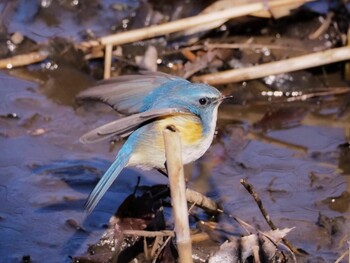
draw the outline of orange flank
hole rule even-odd
[[[143,139],[135,150],[129,162],[144,169],[148,167],[147,164],[154,162],[154,159],[162,160],[166,161],[164,151],[164,143],[163,132],[166,127],[172,125],[176,127],[181,138],[184,162],[187,163],[194,158],[192,156],[201,145],[203,140],[203,131],[200,118],[198,116],[191,114],[183,114],[181,115],[171,116],[160,118],[152,123],[151,126],[152,131],[143,134]]]
[[[166,127],[170,125],[174,125],[177,129],[179,132],[181,139],[182,143],[186,145],[197,144],[199,143],[202,138],[202,134],[203,130],[201,123],[201,121],[198,116],[192,115],[178,115],[178,116],[163,118],[161,120],[157,121],[157,128],[162,135],[162,132],[165,128]]]

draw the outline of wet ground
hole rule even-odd
[[[89,193],[112,161],[122,141],[112,149],[107,141],[91,145],[84,145],[79,142],[79,136],[92,128],[119,117],[105,105],[76,105],[74,98],[78,92],[93,84],[94,79],[84,71],[64,64],[52,67],[45,62],[31,67],[0,72],[0,262],[18,262],[30,259],[34,262],[69,262],[69,256],[79,255],[86,251],[87,246],[100,238],[110,217],[126,196],[133,192],[138,176],[142,176],[141,184],[149,185],[166,182],[166,178],[155,172],[145,172],[135,169],[125,169],[92,215],[85,217],[83,205]],[[238,182],[244,177],[254,186],[275,224],[280,228],[295,227],[288,235],[290,242],[308,252],[310,256],[300,257],[299,262],[333,262],[348,249],[350,218],[349,204],[350,200],[350,110],[348,106],[349,94],[329,96],[301,102],[287,103],[281,100],[261,96],[256,101],[246,93],[255,95],[261,82],[252,81],[239,87],[237,94],[246,104],[225,103],[220,109],[217,137],[204,157],[188,168],[189,186],[194,189],[220,202],[226,211],[264,230],[269,230],[252,198]],[[8,31],[13,32],[18,31],[37,41],[45,41],[49,37],[58,35],[79,40],[83,28],[91,28],[102,34],[108,32],[115,14],[108,8],[113,1],[105,1],[93,12],[94,8],[90,6],[81,16],[90,16],[90,19],[73,16],[75,6],[64,5],[59,6],[64,16],[53,16],[49,8],[44,14],[51,19],[37,18],[33,1],[22,1],[20,8],[26,3],[33,9],[17,10],[8,21]],[[315,87],[324,88],[322,73],[318,72],[303,73]],[[333,75],[326,80],[336,87],[348,87],[347,83],[341,80],[342,73],[332,70]],[[218,221],[223,230],[235,232],[227,218],[223,217]],[[223,92],[230,93],[231,88],[224,88]],[[101,23],[101,13],[107,14]]]

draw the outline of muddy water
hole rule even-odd
[[[0,72],[0,262],[17,262],[29,258],[36,262],[60,262],[69,261],[69,256],[79,255],[87,250],[87,245],[99,239],[110,216],[127,195],[133,192],[138,176],[142,176],[141,184],[165,183],[166,179],[155,172],[143,172],[136,169],[125,169],[92,215],[87,218],[83,211],[83,205],[89,193],[112,161],[122,141],[112,149],[107,141],[91,145],[82,145],[78,140],[82,133],[120,116],[103,105],[85,106],[77,105],[73,99],[76,94],[94,82],[88,74],[76,69],[59,65],[57,69],[42,69],[38,67]],[[261,103],[242,105],[225,104],[221,107],[218,125],[218,134],[212,146],[203,158],[188,168],[189,186],[221,202],[226,211],[264,230],[269,229],[251,197],[238,182],[244,177],[254,186],[275,224],[280,228],[295,227],[287,237],[294,245],[307,251],[311,256],[300,258],[300,262],[308,260],[315,262],[334,262],[347,248],[350,214],[349,208],[350,194],[349,137],[350,109],[338,114],[347,98],[343,95],[336,98],[331,98],[318,104],[313,101],[290,106],[293,116],[280,114],[281,118],[272,118],[257,125],[266,112],[279,108],[282,104]],[[10,24],[11,31],[21,30],[36,39],[53,35],[74,36],[86,25],[77,22],[66,9],[66,19],[59,18],[46,14],[46,20],[33,20],[29,13],[18,12]],[[235,232],[227,218],[223,217],[218,222],[224,231]],[[103,8],[93,15],[88,25],[102,25],[96,20]],[[31,22],[31,28],[22,25]],[[106,23],[101,31],[109,29]]]

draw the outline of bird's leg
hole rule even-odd
[[[167,177],[168,177],[168,174],[166,166],[167,168],[166,163],[165,161],[164,166],[166,168],[158,168],[157,171],[161,173],[163,175]]]

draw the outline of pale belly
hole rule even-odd
[[[176,116],[172,117],[169,117],[152,123],[140,129],[141,138],[138,142],[134,152],[128,163],[129,166],[136,166],[143,169],[164,168],[164,164],[166,160],[165,155],[163,135],[162,133],[165,128],[170,125],[174,125],[177,129],[181,139],[182,147],[182,159],[184,164],[186,164],[194,161],[201,157],[207,150],[211,144],[213,139],[215,128],[215,123],[214,125],[209,133],[203,134],[202,126],[199,118],[195,116],[193,117]]]

